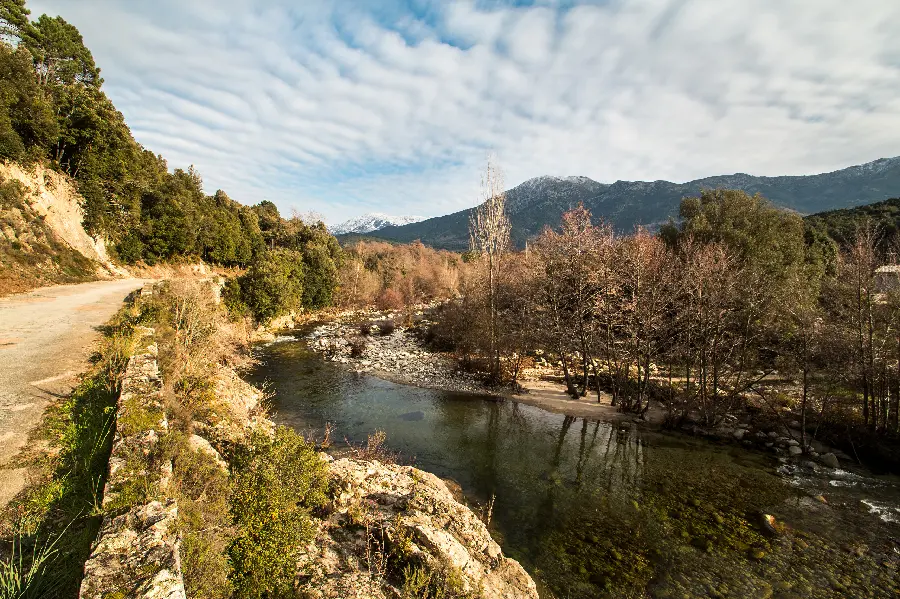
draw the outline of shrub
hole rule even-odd
[[[305,248],[303,252],[305,278],[302,298],[303,306],[309,308],[321,308],[331,304],[334,290],[336,285],[336,267],[331,255],[327,248],[320,245],[312,245]]]
[[[379,331],[382,336],[386,336],[391,335],[395,331],[396,327],[395,323],[391,319],[379,324]]]
[[[5,180],[0,183],[0,207],[5,208],[20,208],[24,206],[26,192],[27,190],[26,186],[17,180]]]
[[[361,337],[353,337],[348,341],[350,346],[351,357],[356,358],[362,356],[365,352],[367,346],[365,340]]]
[[[314,532],[309,513],[311,509],[324,504],[327,475],[325,466],[315,451],[293,429],[278,427],[273,437],[260,433],[254,434],[248,445],[237,448],[232,461],[233,478],[231,512],[237,535],[228,548],[235,597],[250,599],[288,595],[292,589],[299,547],[311,539]]]
[[[373,323],[369,322],[364,322],[359,325],[359,331],[361,336],[367,336],[371,334],[372,330]]]
[[[267,323],[273,319],[301,307],[302,303],[304,282],[303,255],[295,250],[273,250],[265,253],[251,265],[246,274],[240,277],[241,298],[258,322]]]
[[[241,318],[251,314],[250,310],[244,302],[242,295],[240,281],[236,278],[228,278],[222,290],[222,300],[227,309],[230,316],[234,318]]]
[[[402,308],[404,305],[404,299],[401,293],[392,288],[384,290],[378,297],[376,301],[377,307],[381,310],[394,310]]]
[[[182,446],[173,461],[173,487],[177,490],[179,507],[178,514],[179,531],[182,537],[181,553],[184,584],[189,597],[200,599],[225,599],[230,597],[231,589],[227,576],[229,572],[227,558],[225,553],[230,535],[227,501],[230,493],[228,476],[211,455]]]

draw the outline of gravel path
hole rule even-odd
[[[77,383],[77,375],[87,369],[92,346],[99,336],[97,327],[105,323],[121,306],[128,293],[142,286],[142,280],[128,279],[41,288],[24,294],[0,298],[0,507],[5,506],[25,485],[25,469],[11,467],[10,461],[27,442],[29,433],[39,422],[45,408],[56,398],[65,397]]]

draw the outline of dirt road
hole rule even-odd
[[[143,280],[128,279],[43,288],[19,295],[0,298],[0,507],[5,506],[25,485],[25,469],[11,467],[10,461],[27,442],[29,432],[39,423],[44,410],[50,402],[69,393],[74,386],[78,374],[87,370],[91,347],[99,337],[98,326],[103,324],[122,306],[122,302],[129,292],[142,286]]]

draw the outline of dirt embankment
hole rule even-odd
[[[25,168],[17,163],[0,164],[0,296],[24,291],[49,284],[79,282],[128,276],[129,272],[113,263],[107,252],[105,240],[92,238],[83,227],[82,199],[69,179],[56,171],[40,166]]]

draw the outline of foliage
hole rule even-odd
[[[52,457],[40,464],[41,478],[39,483],[30,486],[7,507],[4,536],[11,535],[17,544],[17,564],[8,561],[1,567],[24,576],[31,571],[26,596],[75,596],[83,573],[83,568],[100,525],[100,508],[107,472],[107,463],[112,444],[116,397],[127,358],[135,350],[133,328],[141,319],[139,312],[130,306],[123,309],[104,329],[105,335],[95,360],[95,367],[65,400],[49,408],[38,434],[53,447]]]
[[[279,316],[302,307],[304,281],[303,254],[294,250],[279,249],[266,252],[252,264],[246,273],[240,277],[239,282],[241,293],[241,299],[259,323],[266,323]]]
[[[337,275],[336,303],[348,307],[376,305],[383,309],[398,309],[406,305],[455,297],[458,293],[464,267],[458,254],[431,249],[420,243],[405,245],[393,245],[381,242],[361,241],[345,248]]]
[[[262,433],[255,434],[249,445],[237,449],[232,461],[233,481],[231,512],[238,533],[228,549],[235,595],[240,598],[257,598],[279,596],[288,592],[293,584],[298,548],[313,536],[309,513],[311,509],[324,504],[326,483],[325,468],[317,453],[292,429],[279,426],[272,437]]]
[[[803,218],[809,235],[824,235],[842,248],[848,248],[852,246],[860,227],[872,226],[880,233],[877,242],[880,252],[893,251],[900,240],[900,198],[892,198],[884,201],[857,207],[817,213]]]

